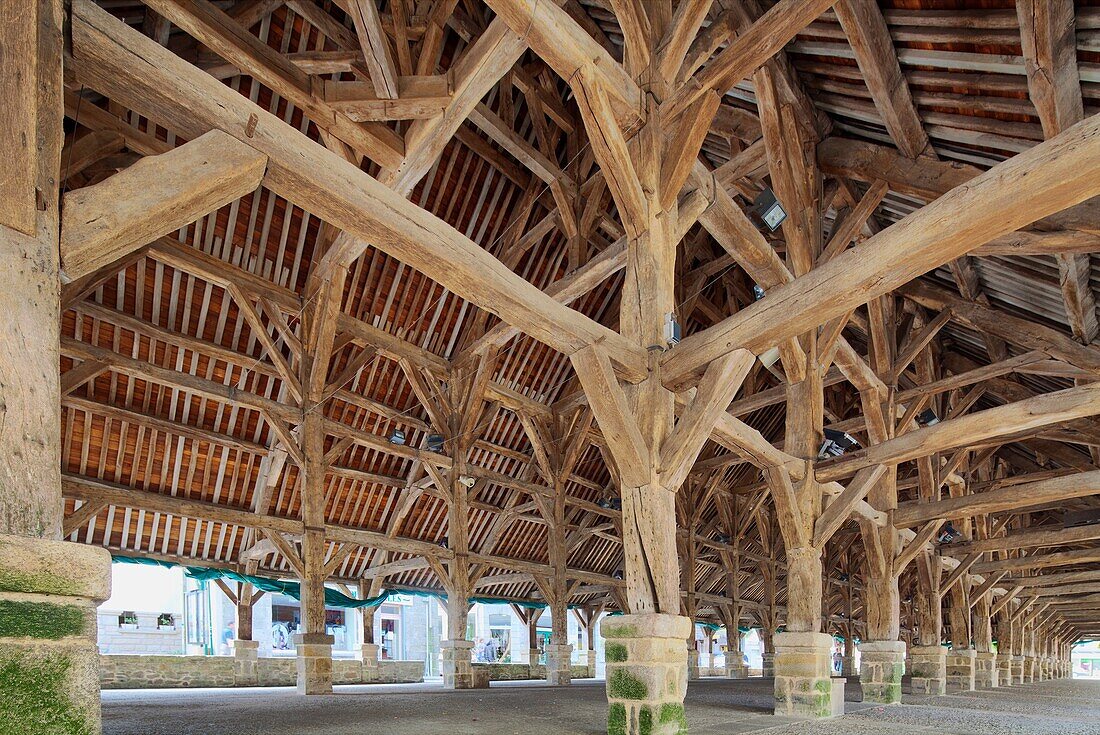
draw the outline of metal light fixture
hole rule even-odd
[[[826,428],[824,431],[825,438],[819,450],[819,454],[818,459],[823,460],[832,457],[838,457],[851,450],[860,448],[860,444],[850,435],[844,432]]]
[[[461,475],[458,480],[458,482],[467,488],[472,488],[476,483],[476,478],[466,475]]]
[[[665,318],[664,329],[664,336],[666,343],[670,346],[677,344],[681,338],[681,327],[676,318],[675,313],[668,313]]]
[[[406,436],[404,432],[395,428],[388,437],[390,444],[403,445],[406,443]]]
[[[766,188],[754,199],[754,211],[766,227],[772,232],[776,231],[787,218],[787,213],[770,188]]]
[[[932,426],[939,423],[940,420],[934,411],[930,408],[921,412],[916,418],[917,423],[922,426]]]
[[[960,539],[962,535],[952,524],[947,523],[940,531],[937,537],[937,542],[940,544],[948,544]]]
[[[440,434],[429,434],[426,440],[426,449],[435,452],[442,452],[444,447],[444,437]]]
[[[755,301],[759,301],[765,297],[766,293],[763,287],[758,284],[754,284],[752,289]]]
[[[620,569],[616,569],[611,575],[613,579],[618,580],[623,580],[624,576],[623,575],[623,571]]]

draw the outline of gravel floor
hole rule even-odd
[[[104,691],[104,735],[382,735],[603,735],[606,704],[602,682],[584,682],[565,688],[549,688],[536,683],[498,683],[489,691],[446,692],[439,683],[337,687],[333,696],[298,697],[292,689]],[[771,680],[735,680],[713,679],[691,683],[686,703],[692,735],[730,735],[753,732],[775,735],[901,735],[905,733],[935,733],[947,735],[1100,735],[1100,682],[1059,681],[941,697],[906,696],[903,706],[881,707],[861,703],[858,680],[849,680],[845,716],[834,720],[797,723],[772,716]]]

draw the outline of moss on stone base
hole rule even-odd
[[[628,652],[626,647],[621,644],[608,642],[605,647],[605,661],[613,663],[628,661]]]
[[[0,638],[18,638],[25,637],[57,640],[66,637],[84,634],[86,622],[84,611],[77,607],[47,603],[0,600]]]
[[[0,591],[54,594],[65,595],[71,591],[72,583],[58,576],[46,573],[32,574],[9,568],[0,569]]]
[[[609,708],[608,717],[608,735],[626,735],[627,727],[627,714],[625,706],[620,703],[612,703]]]
[[[608,692],[610,697],[619,699],[640,700],[647,698],[648,690],[646,684],[625,670],[619,669],[613,673],[608,685]]]
[[[0,659],[0,720],[3,724],[3,731],[9,735],[91,735],[93,728],[84,715],[75,710],[65,691],[70,662],[62,656],[42,656],[32,660],[18,657]]]
[[[686,734],[688,729],[684,705],[676,703],[666,703],[662,705],[659,716],[659,723],[663,725],[671,723],[676,723],[678,727],[678,734]]]
[[[638,716],[638,735],[652,735],[653,729],[653,719],[651,709],[647,706],[642,706],[639,711]]]
[[[634,625],[626,624],[604,624],[601,631],[604,638],[630,638],[636,636],[637,630]]]

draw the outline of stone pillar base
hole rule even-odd
[[[998,687],[999,676],[997,660],[997,654],[993,652],[977,652],[975,659],[975,689],[988,689]]]
[[[844,678],[831,678],[833,642],[832,636],[822,633],[803,633],[787,632],[775,635],[775,714],[792,717],[813,718],[831,717],[843,713]]]
[[[603,618],[601,632],[605,640],[606,689],[609,702],[608,721],[608,735],[687,735],[687,726],[683,704],[687,686],[687,658],[683,643],[693,628],[688,617],[659,614],[638,614]]]
[[[687,675],[689,680],[696,680],[701,679],[699,663],[699,652],[693,648],[687,650]]]
[[[726,678],[739,679],[748,678],[749,674],[749,668],[744,664],[743,659],[740,659],[735,662],[726,664]],[[728,659],[729,654],[727,654]]]
[[[60,541],[0,534],[0,671],[0,701],[4,702],[3,732],[31,735],[45,735],[64,731],[97,734],[101,731],[96,606],[110,595],[110,555],[105,549]],[[8,492],[19,492],[14,488],[4,488]]]
[[[841,675],[845,677],[851,677],[858,676],[860,673],[859,669],[856,664],[855,655],[851,656],[847,656],[842,659],[842,664]]]
[[[458,640],[445,640],[440,643],[442,658],[441,671],[443,678],[444,689],[469,689],[474,687],[474,681],[472,667],[471,656],[473,641],[462,639]]]
[[[906,648],[904,641],[866,641],[859,645],[861,657],[860,677],[864,701],[885,704],[901,703],[901,683],[905,668],[904,664]]]
[[[565,686],[571,684],[571,667],[572,645],[568,644],[547,644],[546,649],[547,656],[546,675],[546,681],[553,686]]]
[[[775,653],[762,653],[762,665],[761,674],[763,678],[770,678],[775,676]]]
[[[976,651],[968,648],[948,651],[947,658],[947,691],[972,691],[975,687],[975,669]]]
[[[597,654],[595,650],[587,650],[587,670],[588,678],[595,678],[596,674],[597,660]]]
[[[947,678],[947,649],[942,646],[912,647],[909,651],[909,670],[911,677],[911,685],[913,693],[936,696],[940,696],[946,694]]]
[[[1024,671],[1025,657],[1021,655],[1014,655],[1011,662],[1012,666],[1012,676],[1011,680],[1013,684],[1020,684],[1024,683]]]
[[[998,687],[1010,686],[1014,684],[1013,671],[1013,657],[1009,654],[1003,651],[997,654],[998,680]]]
[[[1022,683],[1032,683],[1035,677],[1034,670],[1034,666],[1035,660],[1033,656],[1024,655],[1023,659],[1022,676]]]
[[[297,690],[299,694],[308,695],[331,694],[333,690],[332,685],[332,647],[335,637],[320,633],[304,633],[293,636],[297,657]]]
[[[234,659],[234,686],[256,686],[258,682],[258,674],[257,669],[259,642],[250,640],[234,639],[230,643]]]

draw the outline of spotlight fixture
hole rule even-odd
[[[388,438],[391,444],[400,445],[404,445],[406,442],[406,436],[403,431],[396,429],[391,432]]]
[[[764,298],[766,294],[764,288],[758,284],[754,284],[752,289],[755,301],[758,301]]]
[[[681,338],[681,327],[676,318],[675,313],[668,313],[665,318],[664,329],[664,335],[666,343],[670,346],[677,344]]]
[[[787,218],[787,213],[771,189],[766,187],[754,200],[754,212],[768,229],[772,232],[776,231]]]
[[[611,575],[613,579],[618,580],[623,580],[624,576],[623,575],[623,571],[620,569],[616,569]]]
[[[461,475],[458,480],[458,482],[467,488],[472,488],[476,484],[476,480],[474,477],[466,475]]]
[[[601,498],[597,500],[597,506],[604,509],[611,509],[611,500],[608,498]]]
[[[937,536],[937,543],[941,544],[949,544],[957,540],[963,536],[951,523],[946,523]]]
[[[731,544],[731,538],[727,535],[723,534],[719,534],[716,538],[716,542],[722,544]]]
[[[941,421],[932,409],[926,409],[916,416],[916,420],[919,425],[924,426],[932,426],[939,423]]]
[[[435,452],[442,452],[444,447],[444,437],[440,434],[429,434],[426,440],[426,449]]]
[[[845,432],[838,431],[826,428],[824,431],[825,438],[819,450],[818,459],[823,460],[833,457],[839,457],[851,450],[860,448],[860,444],[855,439]]]

